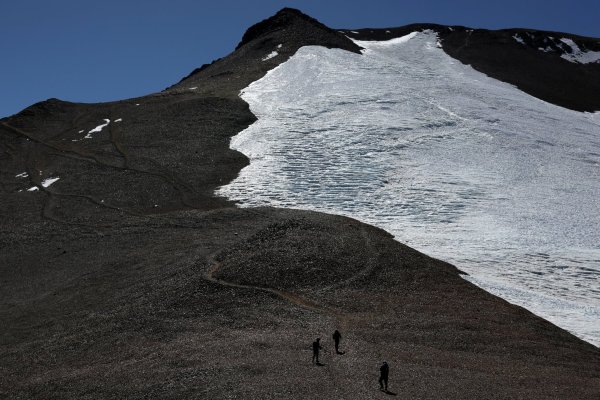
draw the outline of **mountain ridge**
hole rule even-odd
[[[385,40],[403,36],[412,32],[430,29],[438,33],[443,50],[452,57],[491,77],[514,85],[529,94],[554,104],[577,111],[600,112],[600,99],[595,95],[600,89],[600,62],[581,64],[565,60],[560,56],[572,53],[568,46],[552,44],[553,51],[543,52],[540,47],[548,37],[562,37],[570,39],[588,51],[600,52],[600,39],[567,33],[524,28],[506,28],[493,30],[455,25],[444,25],[433,23],[415,23],[398,27],[379,28],[332,29],[296,9],[286,7],[270,17],[248,28],[233,52],[227,56],[216,59],[195,69],[176,83],[162,91],[150,95],[160,95],[164,93],[176,93],[190,87],[195,87],[203,94],[215,94],[215,86],[226,87],[231,86],[230,80],[240,79],[242,69],[249,82],[234,84],[227,96],[237,96],[237,88],[245,86],[294,54],[299,47],[316,44],[331,48],[337,48],[359,53],[361,48],[349,39],[366,40]],[[276,57],[262,62],[267,68],[261,68],[260,60],[284,42],[288,42]],[[523,38],[524,45],[517,42],[512,36],[520,33],[527,34]],[[239,64],[239,58],[250,58],[250,63]],[[269,36],[261,43],[260,36]],[[242,54],[235,56],[244,47]],[[524,47],[534,51],[524,51]],[[297,32],[291,35],[288,31]]]
[[[565,43],[556,44],[557,40],[547,42],[549,38],[564,37],[572,40],[581,47],[594,52],[600,52],[600,39],[583,37],[576,35],[520,28],[495,30],[475,29],[459,26],[447,26],[435,24],[412,24],[406,26],[394,28],[341,30],[350,37],[359,40],[383,40],[406,35],[412,32],[429,29],[437,32],[443,50],[452,57],[495,79],[512,84],[528,94],[550,103],[574,110],[591,112],[600,111],[600,71],[600,62],[584,64],[572,62],[560,57],[573,51]],[[518,34],[525,34],[524,38],[514,37]],[[540,50],[540,45],[544,45],[544,49]],[[551,43],[551,50],[546,50]]]
[[[293,55],[300,47],[316,44],[331,48],[339,48],[353,52],[360,53],[360,48],[349,39],[340,33],[329,28],[312,18],[295,9],[284,8],[273,16],[258,23],[249,28],[233,52],[228,56],[215,60],[209,64],[205,64],[192,72],[178,83],[166,89],[167,92],[177,91],[185,87],[197,87],[201,91],[212,91],[214,86],[219,85],[220,89],[230,86],[239,79],[245,80],[236,84],[231,90],[231,95],[237,96],[242,88],[263,76],[266,72]],[[272,58],[266,58],[271,54],[275,54]]]

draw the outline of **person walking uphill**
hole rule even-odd
[[[339,345],[341,337],[341,335],[339,331],[337,330],[336,329],[332,336],[335,344],[335,348],[336,354],[342,354],[339,350]]]
[[[318,365],[320,364],[319,359],[319,352],[322,348],[320,344],[320,338],[317,338],[315,342],[314,341],[312,345],[313,351],[313,356],[312,360],[314,365],[316,361],[317,366]]]
[[[380,379],[379,377],[380,390],[388,392],[388,385],[389,367],[385,360],[380,368]]]

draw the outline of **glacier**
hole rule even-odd
[[[448,261],[469,274],[464,278],[507,301],[524,307],[599,347],[600,341],[600,194],[600,115],[567,110],[535,98],[506,83],[495,80],[450,57],[439,48],[437,34],[425,31],[384,42],[356,42],[365,49],[363,55],[308,45],[240,93],[258,120],[231,140],[231,147],[245,154],[251,161],[235,180],[217,190],[217,194],[237,201],[242,206],[272,206],[313,210],[349,216],[387,230],[399,240],[431,256]]]

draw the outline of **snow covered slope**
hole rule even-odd
[[[436,34],[424,32],[384,42],[357,42],[366,49],[363,55],[315,46],[301,48],[293,57],[244,90],[242,96],[259,120],[233,139],[231,146],[249,156],[251,163],[234,182],[221,188],[218,192],[247,206],[270,205],[324,211],[346,215],[387,229],[401,241],[432,256],[449,261],[470,274],[467,279],[514,303],[519,304],[599,346],[600,290],[600,232],[600,115],[568,110],[531,97],[508,84],[496,81],[449,57],[439,47]]]

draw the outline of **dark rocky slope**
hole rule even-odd
[[[241,209],[211,195],[215,187],[232,179],[248,160],[228,148],[229,138],[255,120],[245,104],[236,93],[305,44],[322,44],[357,51],[352,42],[294,10],[285,10],[250,30],[235,53],[194,74],[168,91],[136,99],[104,104],[74,104],[51,99],[0,121],[0,325],[0,398],[52,398],[367,398],[377,395],[377,364],[385,358],[392,366],[391,389],[408,398],[597,398],[600,393],[600,350],[520,308],[508,304],[461,279],[456,268],[397,243],[385,232],[346,218],[293,210]],[[324,355],[321,368],[311,366],[309,345],[318,334],[326,340],[336,327],[342,331],[344,356]],[[290,49],[285,55],[258,62],[278,44]],[[89,139],[82,138],[103,121],[104,117],[112,121]],[[44,188],[43,179],[60,176],[56,183]]]
[[[63,227],[40,221],[16,232],[20,235],[0,257],[3,267],[0,394],[5,398],[207,398],[287,398],[362,399],[377,396],[377,366],[384,358],[392,365],[391,390],[406,398],[445,399],[480,398],[595,399],[600,391],[600,351],[524,310],[482,291],[460,278],[455,268],[403,246],[381,231],[346,218],[289,210],[228,208],[208,212],[184,211],[143,218],[126,216],[113,227]],[[310,344],[316,336],[322,337],[327,351],[322,355],[323,368],[311,365]],[[342,330],[344,355],[333,356],[330,336],[335,328]],[[280,288],[281,296],[261,289]]]

